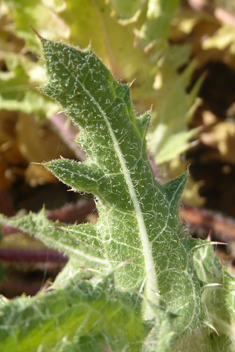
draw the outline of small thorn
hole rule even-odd
[[[135,78],[130,82],[128,84],[130,88],[131,88],[136,79]]]
[[[88,46],[88,47],[91,51],[92,45],[92,40],[90,39]]]
[[[212,244],[215,245],[228,245],[228,243],[224,242],[212,241]]]
[[[93,271],[92,268],[88,267],[79,266],[81,267],[79,268],[86,270]]]
[[[50,227],[54,228],[62,230],[64,230],[66,229],[62,226],[52,226]]]
[[[41,35],[40,37],[40,34],[32,27],[33,26],[29,24],[30,27],[41,41],[41,39],[43,39]]]
[[[206,239],[207,241],[211,241],[211,231],[210,229],[208,235]]]

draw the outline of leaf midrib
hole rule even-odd
[[[114,148],[118,156],[121,167],[132,201],[135,210],[137,223],[138,223],[140,237],[143,251],[145,266],[146,277],[144,281],[148,282],[147,283],[146,288],[146,297],[152,301],[156,301],[156,296],[155,292],[158,292],[157,277],[154,269],[155,265],[152,254],[151,244],[148,238],[147,229],[144,220],[140,205],[130,174],[129,170],[127,166],[118,142],[112,128],[110,123],[106,114],[100,105],[90,92],[84,85],[81,81],[77,80],[70,70],[64,65],[65,68],[78,83],[101,113],[103,117],[113,142]],[[141,291],[143,285],[141,285]]]

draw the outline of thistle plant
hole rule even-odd
[[[163,185],[157,182],[148,161],[146,135],[151,115],[148,111],[140,117],[135,116],[130,97],[130,85],[119,84],[109,71],[89,48],[81,50],[60,43],[47,40],[39,36],[48,77],[47,83],[41,87],[41,92],[59,102],[65,114],[82,130],[77,142],[87,154],[87,159],[82,163],[61,158],[43,165],[73,190],[91,193],[95,196],[99,217],[97,224],[66,225],[49,221],[42,210],[38,215],[32,213],[21,218],[8,219],[2,216],[1,221],[26,231],[41,240],[47,245],[69,255],[69,261],[50,288],[33,297],[22,297],[9,301],[2,297],[0,305],[0,345],[4,351],[155,351],[234,351],[234,279],[225,272],[214,255],[209,242],[193,239],[185,234],[179,219],[179,202],[187,177],[187,173]]]

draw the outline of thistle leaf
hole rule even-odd
[[[179,315],[175,326],[183,330],[198,320],[200,308],[199,300],[200,284],[193,266],[192,256],[196,242],[185,235],[181,227],[178,216],[179,199],[187,177],[183,175],[165,186],[160,185],[156,180],[148,162],[145,135],[149,119],[147,115],[141,118],[135,118],[131,102],[129,85],[117,83],[110,72],[93,53],[90,49],[78,50],[60,43],[54,43],[42,38],[41,41],[48,74],[48,83],[41,88],[45,94],[55,99],[61,104],[64,111],[81,129],[81,135],[78,142],[88,155],[88,159],[82,164],[63,159],[49,162],[44,165],[60,179],[75,190],[94,193],[99,213],[99,221],[95,227],[97,235],[104,249],[103,254],[111,271],[121,263],[129,261],[117,271],[117,285],[123,289],[135,289],[141,292],[143,288],[148,301],[158,303],[157,293],[170,305],[169,309]],[[191,312],[184,315],[179,313],[182,309]],[[82,234],[83,241],[87,235]],[[89,233],[86,239],[89,243]]]
[[[9,352],[13,350],[16,352],[54,351],[100,351],[104,352],[108,348],[117,351],[121,351],[124,349],[128,351],[139,351],[143,340],[149,329],[146,324],[142,324],[140,300],[138,296],[125,293],[119,293],[114,290],[112,277],[109,276],[94,287],[88,282],[78,282],[75,277],[69,281],[65,287],[54,290],[45,294],[42,292],[33,298],[25,297],[18,298],[13,301],[6,301],[1,304],[0,327],[0,346],[4,348],[4,352]],[[126,326],[124,331],[121,324],[119,331],[116,325],[117,320]]]
[[[149,112],[137,118],[134,113],[130,98],[130,87],[116,82],[111,73],[93,53],[90,49],[81,50],[40,38],[49,81],[42,88],[43,92],[60,103],[65,113],[80,127],[81,135],[77,141],[87,154],[87,161],[80,163],[65,159],[55,160],[44,164],[61,180],[77,191],[92,192],[96,199],[99,219],[96,225],[87,224],[66,226],[58,223],[53,223],[46,219],[44,213],[30,214],[22,218],[5,219],[2,215],[1,220],[6,222],[36,236],[49,246],[57,249],[69,255],[70,260],[54,285],[55,292],[61,287],[70,292],[69,286],[75,275],[79,283],[75,285],[74,290],[84,282],[81,266],[99,274],[90,276],[90,283],[95,291],[97,280],[114,275],[115,294],[120,293],[141,296],[143,321],[154,321],[155,325],[145,342],[146,351],[159,350],[171,351],[171,342],[183,333],[190,331],[202,321],[201,306],[201,292],[202,282],[198,277],[194,268],[193,255],[199,242],[188,237],[183,231],[178,214],[179,200],[187,178],[187,173],[164,185],[158,183],[149,164],[145,137],[150,118]],[[108,350],[123,351],[124,346],[129,346],[126,339],[120,337],[119,344],[112,343],[109,333],[94,335],[93,330],[94,322],[85,336],[79,335],[86,322],[70,320],[76,326],[71,334],[63,330],[58,339],[64,344],[49,348],[63,351]],[[14,320],[8,324],[8,312],[3,304],[1,314],[3,327],[7,326],[20,342],[20,334]],[[54,316],[53,306],[47,299],[48,293],[36,296],[48,306],[48,319]],[[34,298],[28,301],[22,298],[18,302],[21,307],[34,306]],[[53,345],[53,332],[43,338],[41,344],[49,342]],[[134,320],[138,315],[139,310],[132,306],[131,313]],[[65,308],[62,304],[55,307],[62,315]],[[12,302],[12,308],[17,319],[18,309]],[[7,345],[11,335],[3,335]],[[26,318],[31,324],[32,310]],[[60,301],[60,290],[54,297]],[[82,339],[84,347],[76,344]],[[37,320],[35,326],[40,327],[41,321]],[[61,323],[54,329],[56,334]],[[101,346],[98,341],[102,334]],[[81,314],[74,310],[71,314]],[[135,349],[126,347],[126,351]],[[120,319],[115,318],[120,326]],[[21,328],[26,324],[24,319]],[[40,334],[38,341],[42,338]]]
[[[139,33],[139,37],[142,45],[146,46],[153,42],[157,43],[158,50],[163,48],[166,44],[166,40],[169,36],[170,32],[170,26],[171,20],[177,9],[179,1],[177,0],[148,0],[147,18],[146,22],[142,26]]]
[[[205,310],[207,323],[213,327],[215,332],[220,332],[218,333],[225,336],[227,335],[234,340],[235,323],[234,325],[235,313],[235,279],[225,271],[225,268],[219,263],[218,259],[214,254],[210,244],[209,244],[199,249],[195,254],[194,260],[198,275],[205,283],[204,289],[202,295],[202,301]],[[215,335],[215,341],[217,336]]]
[[[203,75],[196,83],[190,93],[186,93],[186,89],[190,82],[194,68],[195,70],[196,61],[193,61],[180,75],[177,71],[182,64],[182,61],[177,60],[177,56],[181,51],[181,57],[185,58],[189,58],[189,46],[181,46],[181,48],[172,47],[168,49],[166,58],[162,63],[155,82],[159,79],[162,83],[158,88],[156,85],[157,95],[155,99],[157,107],[153,112],[153,116],[151,125],[148,136],[149,142],[149,148],[157,165],[170,161],[185,151],[190,147],[188,141],[198,133],[199,128],[188,130],[187,124],[191,119],[196,107],[195,100],[203,79]]]

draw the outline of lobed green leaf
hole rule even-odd
[[[76,190],[93,193],[97,199],[97,205],[99,213],[99,221],[94,227],[97,237],[102,244],[104,257],[111,271],[123,262],[129,262],[117,271],[117,285],[123,289],[135,289],[141,292],[144,291],[148,300],[157,303],[159,294],[170,305],[169,309],[179,315],[174,324],[182,331],[198,321],[200,314],[200,284],[193,266],[193,253],[196,242],[185,235],[178,218],[179,199],[185,183],[187,175],[183,175],[165,186],[160,185],[156,180],[148,161],[145,137],[150,117],[146,114],[139,118],[135,117],[130,99],[130,87],[116,82],[110,72],[88,48],[82,51],[59,43],[54,43],[41,38],[44,57],[48,73],[48,83],[41,89],[45,94],[53,98],[61,104],[64,111],[81,129],[81,135],[78,142],[88,155],[88,159],[83,164],[63,159],[45,164],[58,178]],[[90,234],[86,234],[88,243]],[[86,237],[83,232],[82,239]]]
[[[1,302],[2,336],[6,350],[12,348],[12,343],[18,344],[21,351],[33,349],[41,343],[49,346],[48,350],[78,351],[114,349],[118,351],[135,349],[129,342],[129,337],[113,338],[114,325],[121,319],[112,312],[119,311],[119,306],[112,308],[108,317],[102,312],[107,296],[103,285],[101,289],[101,299],[97,317],[86,308],[84,314],[88,317],[92,316],[92,325],[83,314],[83,303],[76,311],[76,306],[67,310],[63,302],[68,301],[71,294],[84,303],[84,296],[79,287],[89,287],[92,297],[97,297],[96,284],[100,277],[105,277],[109,273],[114,276],[115,288],[112,292],[119,303],[120,292],[129,297],[134,297],[139,307],[136,312],[135,303],[130,310],[133,319],[142,316],[137,322],[141,332],[143,321],[154,319],[155,325],[145,341],[143,332],[136,346],[138,351],[143,341],[146,350],[167,351],[183,346],[184,352],[188,350],[187,344],[192,330],[201,331],[204,317],[209,329],[219,328],[224,335],[225,327],[233,326],[232,321],[234,312],[233,291],[234,280],[226,274],[222,276],[220,265],[216,263],[212,253],[206,253],[204,263],[202,267],[195,251],[203,244],[185,235],[180,222],[178,212],[180,197],[187,178],[187,173],[161,186],[157,181],[149,164],[145,138],[150,118],[149,112],[136,118],[131,102],[129,85],[118,84],[109,71],[90,49],[79,50],[61,43],[56,43],[40,38],[49,80],[42,88],[43,92],[60,103],[64,111],[81,128],[81,135],[77,141],[89,156],[85,162],[81,163],[65,159],[55,160],[44,164],[62,181],[69,185],[73,190],[93,193],[96,199],[99,216],[97,224],[65,225],[48,221],[43,212],[20,218],[7,219],[1,216],[1,220],[30,233],[41,239],[44,243],[69,255],[70,260],[56,281],[52,292],[46,294],[41,293],[35,298],[20,298],[14,302]],[[58,325],[52,330],[52,322],[55,312],[59,312]],[[208,333],[203,330],[203,340],[206,346],[211,347]],[[102,323],[99,331],[93,328],[99,320],[108,322],[108,327]],[[221,289],[215,289],[213,285],[214,278],[221,285]],[[218,269],[212,275],[209,270],[211,265]],[[38,299],[42,304],[39,310],[34,307]],[[43,338],[38,328],[43,323]],[[89,274],[84,276],[84,266],[88,269]],[[120,334],[125,333],[119,323]],[[215,305],[215,316],[210,312]],[[89,285],[84,279],[91,279]],[[207,286],[202,291],[204,281]],[[139,295],[129,293],[139,291]],[[178,337],[183,337],[180,343]]]

